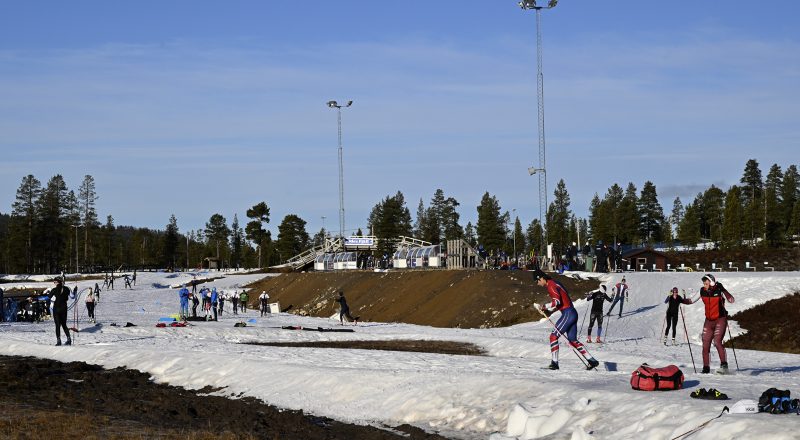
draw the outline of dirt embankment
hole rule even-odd
[[[540,319],[539,315],[530,309],[531,303],[547,301],[545,289],[534,285],[530,272],[497,270],[426,270],[422,271],[399,271],[383,273],[355,271],[330,273],[326,272],[292,273],[260,281],[250,286],[256,290],[251,296],[251,303],[263,289],[270,291],[270,301],[279,301],[282,309],[298,314],[319,317],[327,317],[338,313],[338,304],[334,300],[339,290],[344,291],[352,316],[360,316],[362,321],[400,322],[440,327],[481,328],[506,326]],[[563,283],[574,299],[597,287],[599,283],[558,276],[556,279]]]
[[[788,295],[781,298],[774,299],[753,308],[742,311],[733,315],[730,319],[737,321],[741,327],[747,329],[749,333],[733,338],[734,347],[738,348],[800,354],[800,291],[792,295]]]

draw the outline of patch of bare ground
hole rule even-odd
[[[283,310],[305,316],[328,317],[337,313],[338,305],[334,300],[339,289],[344,291],[352,314],[360,317],[361,321],[398,322],[439,327],[462,328],[487,328],[500,327],[538,320],[540,316],[529,307],[535,302],[539,303],[549,300],[545,289],[535,285],[530,272],[499,270],[409,270],[380,273],[366,271],[289,273],[259,281],[250,285],[258,293],[268,289],[272,301],[279,301]],[[599,282],[575,279],[556,275],[555,279],[564,284],[573,299],[598,287]],[[255,306],[257,294],[252,294],[250,306]]]
[[[0,356],[0,383],[4,385],[0,398],[0,438],[7,439],[148,439],[189,440],[234,439],[306,440],[355,439],[378,440],[398,439],[435,440],[446,438],[406,425],[386,429],[342,423],[331,419],[305,414],[301,411],[283,410],[251,398],[237,399],[202,394],[205,389],[197,392],[150,381],[149,375],[137,371],[120,369],[107,370],[80,362],[64,363],[46,359]]]
[[[737,348],[800,354],[800,291],[796,293],[768,301],[755,307],[737,313],[729,318],[736,321],[741,326],[749,331],[745,334],[733,338],[733,346]],[[725,345],[731,347],[730,341]]]
[[[298,347],[321,348],[379,350],[430,353],[457,355],[463,355],[482,356],[486,355],[485,351],[474,344],[461,342],[428,340],[377,340],[373,341],[363,340],[355,340],[351,341],[317,341],[295,342],[249,342],[245,344],[282,347]]]

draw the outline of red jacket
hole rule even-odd
[[[700,291],[700,295],[705,305],[705,315],[707,320],[715,320],[721,317],[727,317],[728,315],[724,305],[726,299],[733,304],[734,298],[724,287],[721,283],[717,282],[707,290],[703,287]]]
[[[556,310],[561,311],[573,306],[571,300],[565,288],[559,283],[553,280],[547,280],[547,289],[548,293],[551,298],[551,303],[547,309],[554,311]]]

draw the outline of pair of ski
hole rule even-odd
[[[533,305],[534,309],[547,319],[559,337],[559,338],[563,337],[567,342],[567,344],[581,361],[583,363],[587,370],[593,370],[599,371],[596,367],[600,364],[595,361],[594,365],[590,359],[586,358],[581,352],[570,343],[568,339],[558,328],[548,315],[545,314],[541,309],[539,304],[535,303]],[[547,367],[542,367],[545,369],[551,370],[551,368]]]

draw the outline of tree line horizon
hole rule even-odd
[[[723,249],[753,246],[780,247],[792,244],[800,234],[800,177],[796,164],[789,165],[784,172],[778,164],[773,164],[764,179],[757,160],[751,158],[745,165],[740,183],[724,190],[712,184],[686,204],[677,196],[668,216],[658,201],[656,185],[647,180],[640,191],[632,181],[624,189],[615,182],[602,197],[596,192],[590,203],[588,219],[577,217],[570,208],[570,196],[563,178],[557,182],[544,224],[533,218],[524,231],[518,216],[502,209],[497,197],[485,192],[477,208],[477,224],[460,225],[459,202],[437,188],[427,206],[420,197],[414,222],[402,192],[387,196],[372,208],[367,223],[370,233],[379,239],[377,257],[395,252],[393,238],[409,236],[435,244],[460,238],[492,255],[517,255],[522,258],[543,251],[543,236],[552,244],[556,255],[562,255],[572,243],[602,243],[652,247],[658,243],[670,248],[680,244],[691,248],[703,242],[712,242]],[[198,268],[206,257],[217,257],[227,267],[263,267],[279,264],[315,245],[321,245],[330,232],[323,228],[311,237],[306,230],[306,221],[296,214],[287,214],[279,224],[277,240],[264,226],[270,222],[270,208],[265,201],[246,209],[247,222],[243,228],[236,213],[230,225],[221,213],[212,214],[204,228],[180,233],[174,212],[163,230],[130,226],[115,226],[112,214],[101,225],[95,207],[99,198],[93,176],[85,175],[76,193],[68,188],[62,176],[55,175],[44,185],[31,174],[22,178],[10,215],[0,213],[0,270],[6,273],[56,273],[62,271],[95,271],[118,267],[163,268]]]

